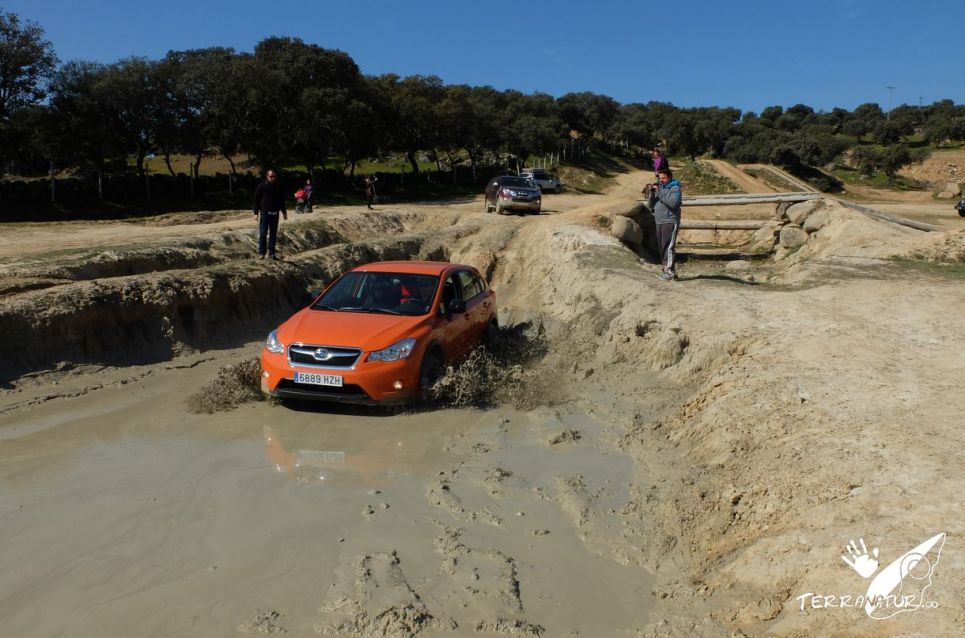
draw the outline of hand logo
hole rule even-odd
[[[877,558],[880,550],[876,547],[872,551],[874,558],[872,558],[868,551],[863,538],[859,538],[860,549],[852,539],[845,549],[852,560],[849,560],[848,556],[842,555],[842,560],[855,570],[862,578],[869,578],[877,569],[879,564]]]

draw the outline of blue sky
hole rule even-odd
[[[134,55],[158,59],[168,51],[222,45],[249,52],[265,36],[288,36],[349,53],[365,74],[438,75],[447,84],[469,84],[555,95],[583,91],[609,95],[622,103],[662,100],[680,106],[730,106],[759,112],[764,106],[804,103],[822,111],[875,101],[887,109],[892,85],[892,105],[927,103],[946,98],[965,104],[965,0],[812,0],[808,2],[751,0],[668,2],[571,1],[365,0],[273,0],[268,2],[205,0],[0,0],[0,8],[41,24],[61,60],[83,59],[107,62]]]

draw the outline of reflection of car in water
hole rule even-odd
[[[312,305],[298,312],[270,334],[261,355],[263,392],[281,398],[301,398],[367,404],[401,403],[424,397],[448,366],[459,361],[497,328],[495,294],[475,268],[465,265],[436,262],[379,262],[360,266],[338,278]]]
[[[364,449],[324,449],[334,447],[348,447],[342,443],[330,444],[322,437],[307,439],[302,436],[289,434],[289,440],[283,440],[282,429],[267,426],[263,429],[266,456],[277,472],[286,474],[297,481],[305,483],[358,483],[368,486],[386,485],[396,480],[416,475],[418,467],[422,465],[419,458],[423,451],[412,448],[412,444],[392,437],[388,438],[365,439]]]

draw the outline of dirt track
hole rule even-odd
[[[251,223],[244,212],[215,222],[166,227],[124,223],[14,229],[0,262],[0,320],[7,385],[0,400],[0,620],[0,634],[15,636],[222,636],[285,630],[290,635],[429,636],[530,634],[547,636],[952,635],[965,621],[962,491],[965,487],[964,394],[957,390],[965,361],[965,300],[960,277],[887,258],[905,253],[961,261],[963,233],[927,234],[877,221],[828,203],[829,222],[798,251],[755,263],[688,261],[678,282],[667,284],[603,229],[631,211],[647,175],[625,174],[607,196],[546,196],[549,214],[527,218],[483,215],[480,202],[321,211],[291,218],[280,264],[252,261]],[[501,321],[546,345],[519,383],[523,400],[481,408],[447,408],[390,415],[328,406],[248,404],[209,415],[192,412],[185,399],[216,378],[219,368],[255,356],[266,331],[336,273],[359,261],[399,256],[445,258],[474,264],[488,274],[499,296]],[[844,544],[859,537],[880,548],[882,565],[938,531],[948,538],[929,596],[940,605],[875,622],[859,608],[800,610],[800,594],[864,593],[867,583],[840,560]]]

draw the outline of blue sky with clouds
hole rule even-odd
[[[680,106],[730,106],[756,111],[773,104],[789,106],[800,102],[822,110],[876,102],[887,109],[891,85],[893,105],[927,103],[946,98],[965,104],[965,0],[814,0],[807,2],[752,0],[670,2],[578,1],[356,0],[333,2],[322,0],[225,1],[215,0],[0,0],[0,8],[41,24],[61,60],[84,59],[108,62],[134,55],[158,59],[168,51],[222,45],[249,52],[265,36],[288,36],[349,53],[365,74],[438,75],[448,84],[463,83],[555,95],[584,90],[609,95],[622,103],[664,101]]]

